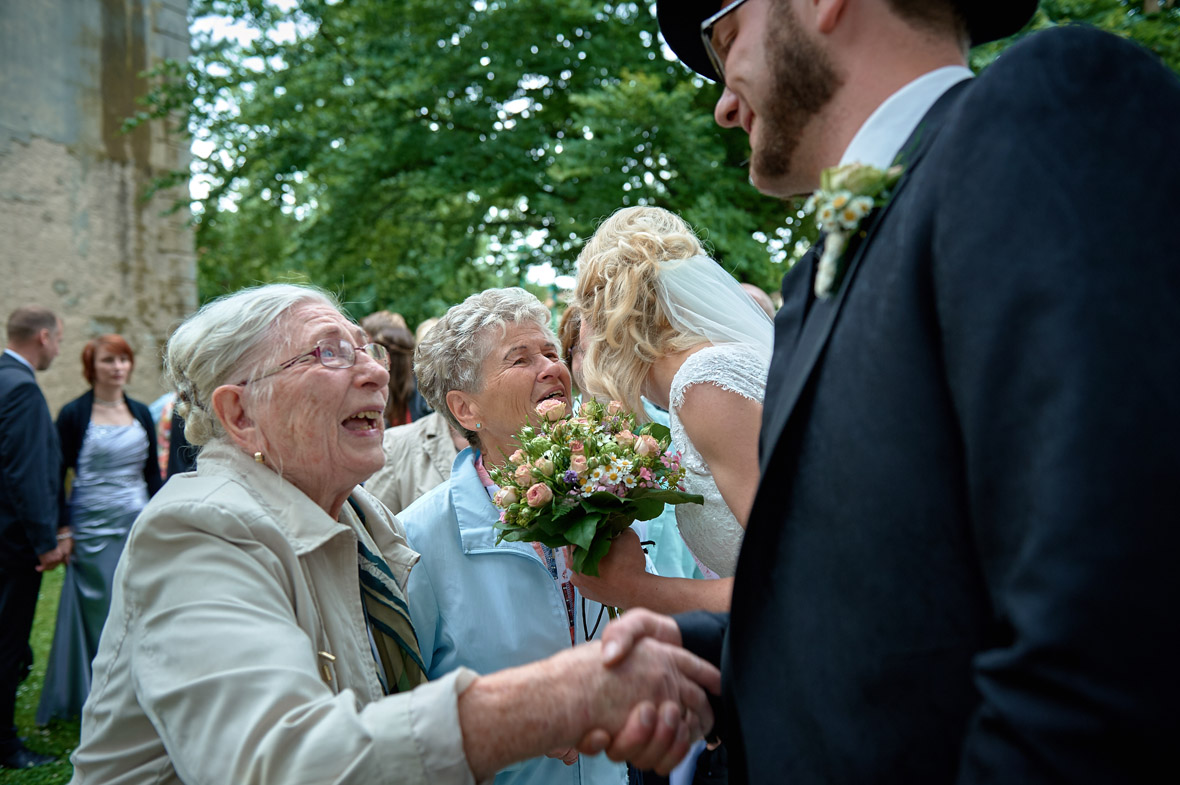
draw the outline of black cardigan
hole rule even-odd
[[[67,470],[77,468],[77,462],[91,417],[94,395],[92,388],[81,396],[66,404],[59,413],[56,422],[62,453],[61,476],[63,489]],[[124,394],[124,400],[133,416],[143,427],[147,434],[148,452],[143,474],[147,487],[149,498],[157,492],[162,484],[157,451],[156,429],[149,410],[145,404],[130,398]],[[58,527],[69,526],[68,498],[63,494],[59,514]]]

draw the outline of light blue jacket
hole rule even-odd
[[[567,612],[561,591],[531,543],[495,543],[497,512],[477,474],[470,447],[455,457],[450,480],[430,491],[397,516],[405,527],[410,546],[422,556],[412,570],[406,591],[428,678],[435,679],[463,665],[484,674],[545,658],[571,646]],[[572,766],[547,758],[532,759],[504,770],[495,777],[496,785],[626,785],[626,766],[600,756],[583,756]],[[609,621],[602,606],[575,594],[575,622],[577,642],[586,640],[582,620],[591,634],[602,612],[596,638]]]

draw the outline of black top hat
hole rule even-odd
[[[698,73],[715,81],[719,81],[700,38],[700,23],[723,8],[721,0],[657,0],[657,15],[660,29],[669,46],[682,62]],[[1004,38],[1017,32],[1030,20],[1037,7],[1037,0],[954,0],[966,22],[972,46]]]

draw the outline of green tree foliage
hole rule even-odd
[[[360,312],[386,307],[403,312],[413,323],[486,286],[520,283],[529,265],[545,262],[569,272],[582,242],[602,219],[624,204],[656,204],[675,210],[700,229],[717,257],[739,277],[775,289],[783,267],[776,230],[787,223],[787,207],[750,189],[742,163],[748,154],[744,135],[719,130],[710,119],[718,88],[695,78],[662,50],[653,13],[646,4],[535,0],[408,0],[393,5],[383,0],[304,0],[287,10],[266,0],[200,0],[192,13],[234,18],[258,32],[250,44],[198,35],[186,79],[152,95],[155,112],[188,106],[199,155],[193,166],[210,191],[195,207],[202,297],[281,276],[306,278],[338,292]]]
[[[307,279],[340,293],[358,315],[384,307],[404,313],[412,325],[483,287],[520,283],[529,265],[546,262],[569,273],[582,242],[608,214],[623,205],[654,204],[676,211],[701,232],[714,255],[739,278],[772,290],[810,237],[796,206],[763,196],[747,184],[745,134],[718,129],[711,116],[719,88],[692,75],[661,46],[652,3],[577,0],[211,0],[194,0],[194,20],[211,15],[236,20],[256,34],[249,44],[198,33],[189,65],[164,64],[143,117],[182,111],[198,144],[194,170],[209,193],[194,205],[202,300],[259,281]],[[1180,39],[1174,2],[1105,0],[1045,0],[1032,28],[1081,20],[1138,39],[1180,71]],[[985,68],[1010,41],[975,50],[972,65]]]
[[[972,65],[977,71],[989,64],[1009,45],[1030,32],[1058,25],[1080,23],[1095,26],[1137,42],[1154,53],[1173,71],[1180,74],[1180,9],[1174,0],[1051,0],[1041,0],[1035,17],[1023,34],[1007,40],[976,48],[972,53]]]

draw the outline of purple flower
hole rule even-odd
[[[578,477],[577,473],[571,470],[567,470],[562,476],[563,481],[569,484],[573,484],[578,481]]]

